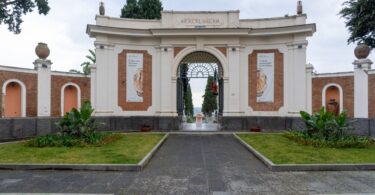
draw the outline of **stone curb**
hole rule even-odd
[[[86,171],[141,171],[145,168],[152,158],[168,137],[170,133],[167,133],[149,153],[137,164],[18,164],[14,163],[10,164],[0,164],[0,170],[63,170]]]
[[[254,148],[248,144],[237,135],[234,132],[233,136],[248,150],[267,166],[271,171],[278,172],[301,171],[368,171],[375,170],[375,163],[367,164],[287,164],[279,165],[275,164],[270,160]]]

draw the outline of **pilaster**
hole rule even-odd
[[[356,60],[353,62],[354,68],[354,117],[357,118],[368,118],[368,72],[371,68],[372,62],[370,59],[358,59],[360,60]]]
[[[50,60],[42,59],[38,59],[33,62],[35,70],[37,70],[37,101],[37,113],[38,117],[47,117],[51,116],[51,67],[52,63]]]

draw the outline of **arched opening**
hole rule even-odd
[[[342,90],[340,86],[335,84],[330,84],[332,85],[326,85],[324,89],[323,90],[323,98],[322,103],[326,110],[331,112],[337,115],[341,112],[343,111],[343,103]]]
[[[71,111],[72,108],[79,108],[80,106],[80,94],[79,87],[74,84],[66,84],[62,89],[62,115],[63,115],[68,112]]]
[[[22,89],[21,85],[16,82],[9,82],[5,87],[4,109],[4,117],[21,117],[22,115]]]
[[[186,123],[189,119],[193,119],[189,121],[195,123],[195,115],[203,115],[205,124],[201,125],[195,124],[194,129],[191,126],[183,125],[182,130],[218,130],[219,126],[220,116],[222,116],[224,103],[223,98],[224,83],[223,82],[223,69],[219,60],[213,55],[204,51],[196,51],[187,55],[180,61],[177,73],[177,113],[183,123]],[[189,104],[189,95],[193,97],[194,106]],[[193,90],[198,88],[202,93],[198,93]],[[193,106],[194,111],[191,111],[191,106]],[[202,98],[201,100],[197,100],[197,98]]]

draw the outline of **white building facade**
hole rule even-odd
[[[307,24],[305,14],[275,18],[257,19],[239,19],[240,11],[207,12],[163,11],[161,20],[149,20],[114,18],[96,15],[96,25],[88,25],[87,32],[95,40],[97,63],[92,72],[91,79],[91,99],[97,116],[150,116],[173,117],[178,116],[178,82],[180,75],[179,69],[184,58],[192,54],[200,52],[215,58],[220,67],[222,117],[260,116],[297,116],[300,110],[305,110],[311,112],[312,105],[311,82],[312,69],[306,62],[307,37],[312,36],[316,29],[315,24]],[[137,84],[142,84],[140,97],[135,97],[130,90],[137,91]],[[135,78],[137,69],[142,69],[141,77]]]

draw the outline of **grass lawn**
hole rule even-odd
[[[317,148],[310,146],[301,145],[294,142],[282,136],[282,134],[238,134],[238,136],[269,159],[275,164],[326,164],[365,163],[375,163],[375,144],[368,148],[345,148],[341,149],[331,148]]]
[[[111,143],[100,146],[78,147],[66,148],[68,147],[54,147],[38,148],[28,147],[23,143],[16,143],[0,145],[0,163],[40,163],[51,164],[49,163],[58,164],[136,164],[141,161],[152,148],[163,138],[164,134],[124,134],[121,139]]]

